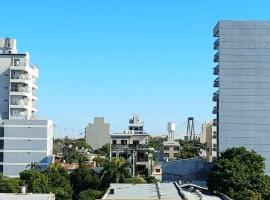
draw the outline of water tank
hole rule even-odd
[[[169,122],[168,125],[167,129],[169,133],[170,132],[175,132],[176,130],[176,126],[175,122]]]

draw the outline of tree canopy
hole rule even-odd
[[[269,177],[264,174],[264,170],[265,166],[263,157],[259,155],[254,151],[248,151],[243,147],[238,148],[231,148],[222,153],[218,160],[214,162],[211,173],[210,173],[207,184],[210,191],[215,192],[220,192],[226,194],[230,197],[236,200],[249,199],[270,199],[270,181]],[[253,198],[250,197],[253,196]]]

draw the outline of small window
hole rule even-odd
[[[5,74],[5,76],[9,76],[9,74]]]
[[[174,147],[174,151],[179,151],[179,147]]]
[[[116,144],[116,140],[112,140],[112,144]]]
[[[159,169],[155,169],[156,174],[157,173],[160,173],[161,170]]]
[[[139,140],[133,140],[133,145],[139,145]]]
[[[127,140],[121,140],[121,145],[126,145],[127,144]]]
[[[20,66],[20,59],[14,59],[14,66]]]
[[[169,157],[169,153],[165,153],[164,156],[168,158]]]
[[[171,148],[169,147],[164,147],[164,150],[169,150]]]
[[[4,89],[8,89],[8,87],[4,87]]]

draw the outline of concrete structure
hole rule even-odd
[[[55,200],[55,195],[53,194],[36,194],[28,193],[24,194],[20,193],[0,193],[0,199],[3,200]]]
[[[96,117],[94,118],[94,122],[93,124],[89,123],[89,125],[85,128],[85,132],[86,142],[95,150],[96,150],[102,147],[103,145],[108,144],[110,139],[109,134],[110,124],[104,122],[104,117]]]
[[[200,135],[200,142],[201,144],[205,144],[206,142],[206,122],[202,124],[202,127]]]
[[[149,148],[148,144],[150,135],[145,133],[134,133],[134,130],[131,131],[127,130],[129,131],[125,131],[122,133],[115,133],[110,135],[111,140],[110,145],[111,143],[111,157],[123,157],[125,158],[132,163],[132,172],[133,176],[136,175],[143,175],[150,174],[151,172],[151,166],[153,162],[150,155]]]
[[[168,182],[180,180],[182,181],[182,183],[192,182],[198,185],[202,186],[206,186],[206,182],[207,178],[212,166],[212,163],[206,162],[205,162],[200,158],[189,158],[191,159],[186,159],[176,160],[168,162],[163,162],[162,165],[162,181]]]
[[[209,123],[205,123],[206,137],[206,155],[207,161],[212,162],[213,160],[213,159],[217,158],[217,133],[216,126],[213,126],[213,122],[207,122]]]
[[[169,160],[173,160],[177,159],[178,156],[180,152],[180,146],[179,142],[174,141],[174,134],[176,130],[176,126],[174,122],[169,122],[168,125],[168,129],[167,127],[168,133],[168,140],[163,142],[163,155],[165,159]]]
[[[162,164],[160,163],[155,163],[152,167],[152,172],[151,176],[155,177],[157,180],[162,181]]]
[[[139,134],[143,134],[144,132],[144,122],[137,113],[137,116],[135,113],[132,118],[129,121],[129,123],[128,130],[133,131],[135,132],[133,133]]]
[[[53,140],[53,122],[46,120],[38,120],[36,113],[37,113],[37,109],[36,105],[37,101],[37,81],[39,74],[37,67],[29,65],[29,53],[18,53],[16,47],[16,39],[5,38],[7,39],[0,39],[0,123],[0,171],[6,176],[17,177],[21,171],[30,168],[31,163],[36,163],[43,168],[48,166],[52,162]]]
[[[210,193],[207,189],[193,184],[182,184],[179,182],[172,182],[170,183],[144,184],[110,184],[110,187],[102,198],[102,199],[113,200],[142,200],[140,199],[147,200],[159,200],[157,199],[166,200],[178,200],[176,199],[185,200],[200,200],[198,199],[205,200],[231,200],[224,195],[214,195]]]
[[[214,87],[218,87],[218,91],[214,93],[213,99],[216,103],[213,113],[218,116],[214,121],[217,125],[217,131],[218,137],[217,146],[219,153],[225,151],[227,148],[244,146],[249,150],[254,150],[265,158],[266,168],[266,174],[270,175],[270,111],[270,64],[270,21],[220,21],[215,27],[213,33],[217,39],[214,44],[214,47],[217,51],[214,57],[214,61],[218,63],[214,70],[214,74],[218,76],[214,82]]]

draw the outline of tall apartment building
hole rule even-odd
[[[0,39],[0,172],[7,176],[11,176],[15,177],[19,175],[19,172],[30,168],[31,163],[36,163],[41,167],[46,167],[52,162],[53,136],[53,125],[52,121],[46,120],[38,120],[36,115],[37,111],[37,81],[39,74],[38,67],[29,65],[29,53],[18,53],[16,47],[16,39],[4,38],[6,39]]]
[[[217,116],[213,123],[217,125],[217,132],[218,136],[217,147],[219,153],[224,151],[230,147],[238,147],[243,146],[250,150],[254,150],[265,158],[266,168],[266,173],[270,175],[270,21],[220,21],[214,28],[213,35],[217,38],[214,44],[214,49],[217,50],[213,60],[217,63],[213,73],[218,76],[214,82],[214,87],[219,88],[214,94],[213,99],[216,103],[213,112]]]
[[[180,146],[179,142],[178,142],[174,140],[174,136],[176,129],[176,124],[173,122],[169,122],[167,127],[168,133],[168,137],[167,141],[164,141],[163,144],[163,157],[168,160],[175,160],[179,156],[180,150]]]
[[[217,131],[216,126],[214,126],[212,121],[210,122],[204,123],[203,126],[204,126],[203,129],[205,129],[206,135],[206,155],[207,161],[212,162],[217,156]]]
[[[110,139],[109,134],[110,124],[104,122],[104,117],[95,117],[94,119],[94,123],[91,124],[91,123],[85,128],[85,132],[86,142],[95,150],[99,149],[100,148],[104,145],[108,143],[109,145],[109,141]]]

